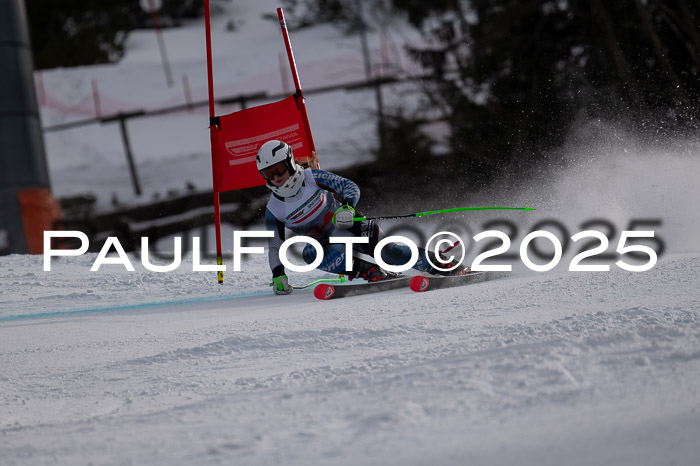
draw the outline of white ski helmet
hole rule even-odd
[[[271,189],[277,195],[283,197],[289,197],[295,195],[302,186],[304,178],[304,171],[302,167],[296,164],[291,147],[285,143],[277,140],[270,140],[263,144],[258,151],[256,159],[257,168],[267,183],[267,187]],[[263,170],[278,164],[282,164],[286,168],[290,175],[285,184],[279,187],[273,185],[267,177],[263,174]]]

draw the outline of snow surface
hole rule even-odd
[[[326,302],[316,301],[309,289],[283,297],[271,295],[266,257],[254,254],[239,272],[226,271],[224,286],[218,286],[213,273],[193,272],[189,255],[174,273],[149,273],[133,255],[134,273],[114,264],[89,272],[97,254],[52,260],[52,272],[43,272],[43,256],[0,256],[0,465],[72,464],[439,465],[695,465],[700,463],[700,253],[698,245],[698,140],[684,138],[647,145],[615,125],[593,121],[580,125],[563,152],[565,161],[525,185],[504,178],[501,189],[454,200],[465,205],[507,204],[536,206],[538,211],[505,216],[488,213],[449,217],[449,221],[467,226],[474,235],[489,220],[508,218],[520,228],[513,250],[531,226],[542,219],[557,218],[574,235],[588,219],[606,218],[622,231],[634,218],[661,219],[654,232],[666,243],[666,252],[649,272],[629,273],[612,265],[610,272],[573,273],[566,270],[574,249],[551,272],[535,273],[516,263],[512,278],[421,294],[403,290]],[[47,136],[53,188],[60,194],[93,190],[98,194],[128,196],[128,177],[119,178],[123,159],[116,129],[52,133]],[[131,35],[127,57],[120,65],[45,72],[44,81],[65,102],[80,100],[93,72],[123,102],[156,104],[172,98],[170,92],[155,89],[162,76],[155,38],[144,32]],[[184,172],[206,188],[209,176],[207,126],[201,124],[196,143],[191,135],[206,114],[172,116],[148,123],[152,131],[169,128],[158,143],[147,141],[145,128],[139,143],[153,191],[185,185]],[[256,41],[234,49],[251,65],[230,74],[251,83],[278,70],[274,51],[268,69],[258,67],[266,54],[251,46],[280,40],[274,27],[264,34],[252,12],[275,12],[271,2],[234,2],[225,6],[245,18],[230,39],[259,31]],[[192,68],[190,80],[202,88],[203,26],[195,23],[166,33],[172,61]],[[306,79],[302,63],[342,55],[322,47],[354,42],[325,26],[292,34],[303,83]],[[311,116],[317,136],[330,141],[353,117],[337,119],[331,102]],[[215,66],[220,69],[237,62],[215,37]],[[44,107],[43,115],[56,123],[76,118],[76,112]],[[295,285],[328,276],[315,272],[289,275]],[[445,218],[415,220],[419,228],[432,233]],[[228,12],[214,19],[215,30],[223,31]],[[225,249],[230,251],[230,231],[225,231]],[[238,86],[232,77],[220,85]],[[403,205],[387,205],[387,210],[408,208]],[[157,177],[165,164],[167,176]]]
[[[315,301],[310,290],[283,297],[272,296],[263,284],[269,273],[264,258],[249,261],[245,272],[228,274],[225,286],[216,286],[211,274],[182,273],[125,272],[121,266],[103,266],[98,273],[88,272],[95,255],[55,262],[50,273],[42,273],[40,256],[3,257],[0,329],[0,449],[3,464],[454,464],[664,464],[693,465],[700,459],[700,299],[700,254],[667,254],[651,272],[634,274],[616,269],[608,273],[551,273],[521,276],[467,287],[417,294],[404,290],[327,302]]]

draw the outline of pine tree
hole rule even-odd
[[[26,0],[34,60],[36,68],[43,69],[65,66],[73,66],[112,62],[122,57],[124,43],[128,33],[134,27],[138,3],[128,0],[112,0],[105,2],[98,0],[77,0],[63,1],[41,0]]]
[[[413,0],[392,0],[395,7],[407,13],[410,20],[423,31],[430,46],[412,49],[412,54],[433,77],[429,99],[443,110],[452,127],[454,153],[473,170],[489,171],[500,165],[525,156],[528,160],[561,143],[573,121],[582,114],[594,117],[630,117],[683,125],[696,122],[700,90],[700,38],[698,31],[700,4],[686,0],[622,0],[615,2],[596,0],[491,0],[422,2]]]

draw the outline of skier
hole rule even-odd
[[[346,274],[345,243],[329,243],[329,238],[342,236],[369,237],[369,243],[353,245],[353,250],[371,256],[376,245],[384,236],[377,224],[371,220],[354,222],[355,209],[360,197],[360,190],[354,182],[327,171],[301,167],[295,162],[291,147],[285,143],[277,140],[270,140],[262,145],[257,154],[257,167],[267,186],[272,191],[265,214],[266,229],[275,233],[269,240],[269,261],[273,276],[271,285],[276,294],[290,294],[293,290],[279,257],[279,250],[285,239],[285,227],[298,234],[316,239],[322,245],[324,254],[319,269],[336,274]],[[353,269],[347,274],[349,279],[361,278],[373,282],[399,276],[372,263],[353,255]],[[400,265],[407,263],[411,257],[411,250],[403,244],[391,243],[382,249],[382,258],[387,264]],[[444,275],[460,275],[469,272],[468,268],[460,267],[448,272],[436,269],[428,263],[426,249],[419,248],[419,258],[413,268],[425,273]],[[302,257],[308,265],[316,259],[316,250],[310,243],[303,250]],[[432,255],[432,262],[436,264],[436,258]],[[452,264],[443,264],[446,269]]]

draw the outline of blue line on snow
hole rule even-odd
[[[32,314],[21,314],[4,316],[0,316],[0,323],[5,322],[32,319],[36,318],[59,317],[68,316],[86,313],[94,313],[113,312],[137,309],[142,308],[151,308],[164,306],[205,302],[249,297],[265,295],[269,294],[269,290],[255,291],[228,295],[191,298],[176,300],[145,303],[110,307],[92,308],[62,311],[51,311]]]

